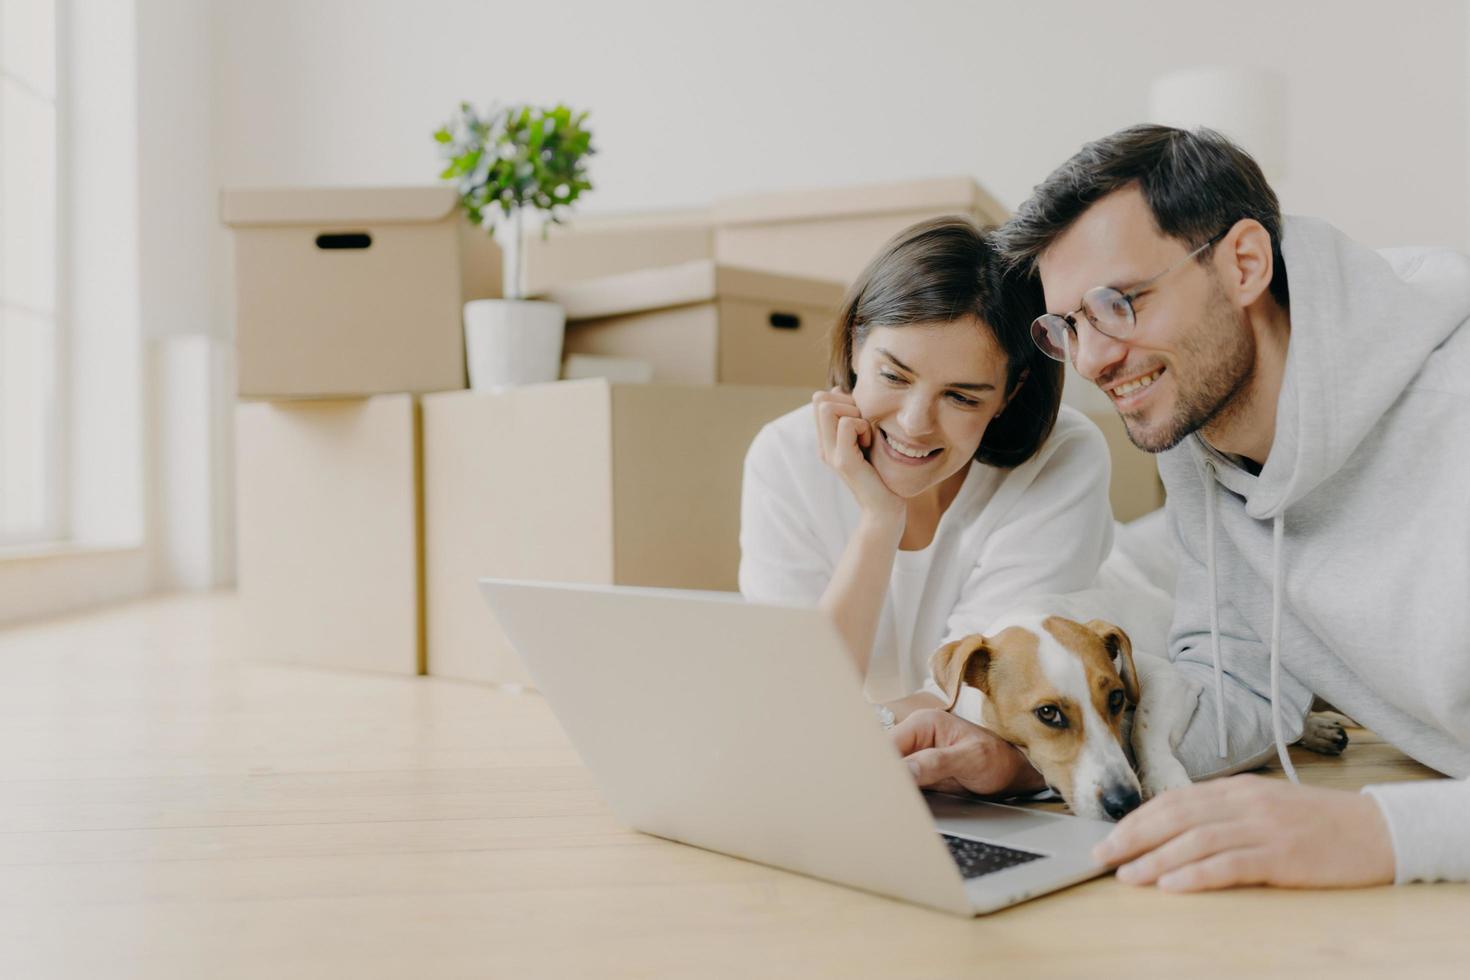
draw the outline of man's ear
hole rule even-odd
[[[1131,652],[1131,642],[1125,632],[1118,627],[1101,620],[1094,620],[1086,624],[1087,628],[1099,636],[1103,641],[1108,654],[1124,685],[1125,694],[1132,703],[1137,704],[1140,696],[1138,676]]]
[[[1224,281],[1227,291],[1240,307],[1250,306],[1267,291],[1275,273],[1273,252],[1270,234],[1258,220],[1246,218],[1236,222],[1217,245],[1224,264]]]
[[[966,683],[988,693],[988,669],[990,664],[991,650],[984,636],[975,634],[944,645],[931,656],[930,665],[932,674],[937,684],[945,693],[947,701],[944,710],[951,710],[957,701],[962,683]]]

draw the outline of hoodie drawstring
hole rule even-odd
[[[1300,783],[1288,754],[1281,727],[1279,684],[1280,661],[1279,657],[1283,584],[1283,560],[1284,514],[1278,513],[1273,520],[1273,584],[1270,677],[1270,701],[1273,735],[1278,755],[1284,771],[1292,783]]]
[[[1273,520],[1272,595],[1272,621],[1270,647],[1270,704],[1274,742],[1283,770],[1292,783],[1300,783],[1290,759],[1282,733],[1279,690],[1280,654],[1280,629],[1283,583],[1283,556],[1284,522],[1283,515],[1278,513]],[[1205,461],[1207,489],[1206,521],[1208,574],[1211,597],[1211,642],[1215,681],[1215,705],[1218,751],[1220,758],[1228,757],[1228,743],[1224,709],[1223,675],[1220,640],[1215,537],[1217,489],[1213,462]]]
[[[1208,501],[1206,510],[1208,575],[1211,599],[1210,610],[1211,642],[1215,688],[1215,707],[1218,754],[1221,759],[1228,757],[1228,738],[1223,707],[1224,696],[1222,660],[1220,650],[1220,642],[1217,575],[1215,548],[1215,524],[1217,488],[1213,463],[1205,462]]]

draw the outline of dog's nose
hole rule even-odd
[[[1138,789],[1126,786],[1108,788],[1101,796],[1101,801],[1104,812],[1113,820],[1119,820],[1127,814],[1141,805],[1141,796]]]

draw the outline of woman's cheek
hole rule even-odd
[[[994,417],[994,413],[980,417],[973,425],[965,427],[963,435],[956,439],[956,443],[962,443],[970,448],[966,455],[972,458],[978,449],[986,431]]]

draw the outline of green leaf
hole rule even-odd
[[[559,211],[592,187],[585,174],[586,158],[595,153],[589,132],[584,125],[588,112],[577,112],[562,103],[547,108],[531,105],[493,106],[482,115],[468,102],[460,102],[458,115],[432,134],[446,164],[439,178],[456,181],[461,207],[471,219],[483,227],[491,223],[498,212],[508,216],[519,208],[530,207],[546,212],[551,222],[561,221]]]

